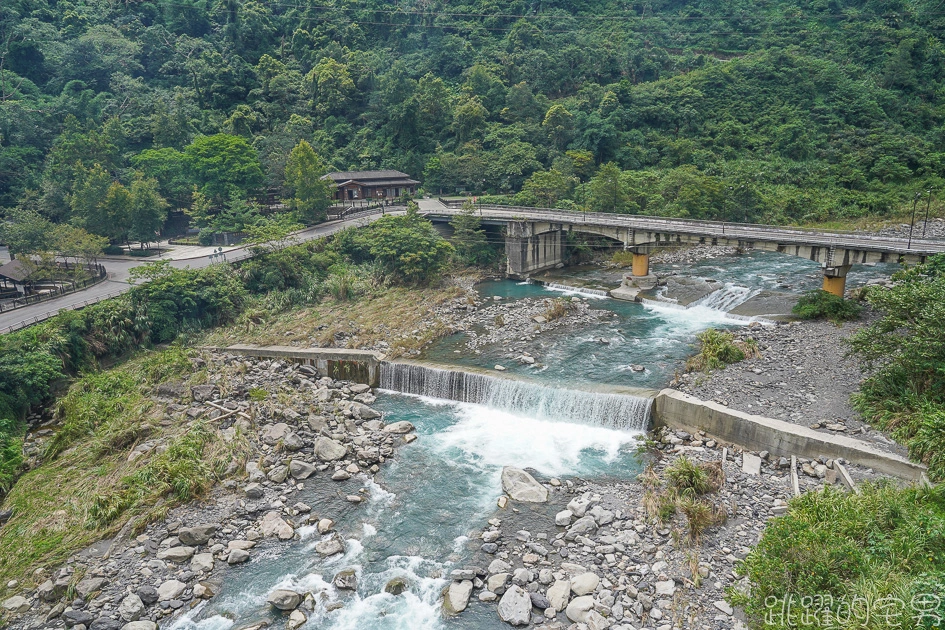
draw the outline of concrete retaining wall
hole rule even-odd
[[[219,349],[223,351],[251,356],[283,359],[314,366],[319,373],[340,380],[346,380],[378,387],[380,383],[380,363],[384,355],[367,350],[310,348],[301,348],[289,346],[262,346],[239,344]]]
[[[701,431],[716,440],[737,445],[752,451],[767,451],[776,456],[788,457],[792,455],[813,459],[820,457],[841,458],[888,475],[910,480],[918,480],[926,468],[897,455],[880,451],[865,442],[845,436],[821,433],[800,425],[733,410],[714,402],[705,401],[672,389],[664,389],[655,397],[653,409],[653,427],[667,426],[693,433]]]

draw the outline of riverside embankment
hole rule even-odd
[[[197,401],[202,391],[165,384],[151,392],[175,422],[190,423],[201,406],[221,436],[245,441],[246,453],[206,501],[178,506],[146,527],[72,557],[64,566],[49,566],[7,594],[23,598],[29,607],[16,622],[24,627],[63,624],[70,616],[102,629],[150,620],[168,628],[207,630],[286,625],[336,629],[503,628],[510,615],[536,627],[564,628],[577,621],[599,628],[735,627],[739,613],[723,602],[726,587],[739,586],[731,571],[792,493],[789,457],[746,451],[694,431],[674,430],[652,435],[648,459],[639,460],[650,400],[617,395],[617,389],[661,387],[692,351],[694,334],[712,325],[757,332],[723,311],[666,309],[502,281],[449,297],[396,333],[412,339],[438,326],[452,333],[426,351],[442,365],[380,366],[380,389],[365,389],[282,359],[213,353],[206,357],[210,400]],[[685,457],[725,473],[706,500],[713,518],[695,532],[683,507],[674,503],[654,512],[668,486],[666,471]],[[372,331],[387,323],[341,317],[322,321],[338,353],[345,344],[382,352],[395,345]],[[806,491],[836,482],[842,462],[828,457],[799,459],[799,490]],[[547,499],[533,504],[503,479],[507,466],[529,472],[524,485]],[[126,457],[148,462],[162,447],[144,440],[128,445]],[[561,303],[565,314],[543,322],[534,318]],[[142,601],[141,620],[128,622],[122,613],[138,608],[133,595]],[[164,601],[145,602],[163,586]],[[88,578],[78,602],[73,589]],[[856,480],[870,474],[850,465]],[[450,363],[464,364],[465,370],[441,368]],[[638,481],[646,463],[654,470]]]

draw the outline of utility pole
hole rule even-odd
[[[930,187],[928,191],[928,199],[927,206],[926,210],[922,236],[925,238],[929,215],[932,196],[932,188]]]
[[[921,192],[917,192],[914,196],[913,206],[912,213],[912,217],[910,225],[910,230],[908,242],[907,249],[911,249],[911,242],[913,234],[914,227],[915,215],[917,203],[921,196]]]

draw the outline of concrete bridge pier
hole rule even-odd
[[[505,244],[508,263],[507,270],[508,275],[523,278],[532,273],[556,267],[564,261],[565,237],[562,225],[521,221],[508,222]]]
[[[640,278],[649,276],[649,257],[653,247],[649,244],[637,245],[625,248],[632,253],[632,259],[631,272],[634,277]]]
[[[845,283],[847,275],[852,266],[848,264],[839,266],[825,266],[824,271],[823,290],[840,297],[843,297],[845,292]]]

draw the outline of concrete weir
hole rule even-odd
[[[842,458],[859,465],[868,467],[885,474],[918,482],[926,470],[924,466],[892,453],[882,452],[865,442],[845,436],[820,433],[809,428],[780,420],[754,415],[732,409],[711,401],[705,401],[672,389],[664,389],[655,397],[652,416],[654,427],[663,425],[693,433],[703,431],[713,439],[741,446],[747,450],[760,451],[765,450],[776,456],[796,456],[814,459],[819,457]]]

